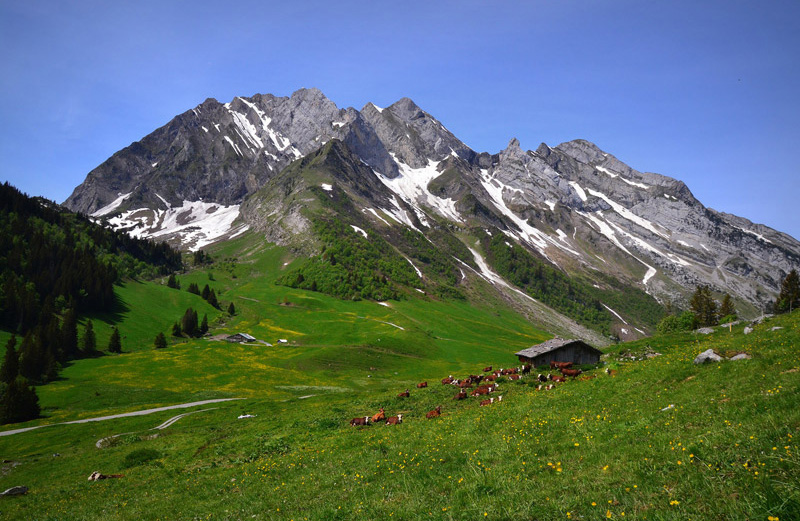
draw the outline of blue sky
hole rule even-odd
[[[0,5],[0,177],[32,195],[63,201],[91,170],[113,154],[211,96],[223,102],[261,92],[285,96],[302,87],[318,87],[339,106],[388,105],[402,97],[410,97],[476,151],[499,152],[515,136],[526,150],[583,137],[638,170],[656,172],[683,180],[706,206],[742,216],[800,238],[800,219],[794,218],[800,193],[800,165],[795,155],[800,145],[800,1],[564,1],[439,0],[420,2],[341,1],[275,2],[139,1],[135,2],[4,0]]]

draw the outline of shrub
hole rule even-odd
[[[153,449],[137,449],[126,455],[123,462],[123,467],[128,468],[149,463],[154,460],[161,458],[161,454],[157,451]]]

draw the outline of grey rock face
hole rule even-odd
[[[719,362],[723,360],[723,358],[715,353],[711,348],[701,353],[694,359],[693,363],[699,365],[708,362]]]
[[[418,205],[409,212],[453,219],[442,208],[450,208],[462,217],[454,226],[499,229],[507,236],[568,273],[601,273],[641,288],[660,300],[683,305],[698,284],[706,284],[758,309],[774,297],[786,272],[800,264],[800,241],[751,221],[704,207],[681,181],[657,174],[637,171],[586,140],[575,140],[552,147],[542,143],[535,151],[524,150],[515,138],[499,154],[475,153],[408,97],[382,109],[370,103],[360,109],[340,109],[318,89],[301,89],[286,98],[268,94],[234,98],[229,104],[209,99],[111,157],[91,172],[64,203],[70,209],[91,214],[126,196],[111,213],[147,207],[164,211],[192,200],[238,206],[296,161],[312,156],[333,140],[341,141],[366,173],[395,180],[405,172],[435,165],[439,176],[426,180],[415,200],[396,194],[400,205]],[[295,212],[283,234],[306,233],[301,216]],[[363,191],[386,189],[373,181],[358,180]],[[386,209],[391,206],[385,193],[377,197]],[[256,223],[259,217],[244,217]]]

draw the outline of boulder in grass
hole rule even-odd
[[[753,328],[748,326],[747,325],[744,329],[744,334],[750,334],[753,330]]]
[[[749,355],[750,354],[745,353],[741,353],[734,356],[729,359],[731,361],[744,360],[753,358]]]
[[[708,335],[714,333],[714,328],[709,327],[706,327],[695,330],[695,333]]]
[[[702,364],[708,362],[719,362],[723,360],[723,358],[715,353],[714,353],[713,349],[708,349],[697,356],[694,360],[694,364]]]

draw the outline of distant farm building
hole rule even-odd
[[[228,342],[234,343],[251,342],[256,340],[256,338],[248,334],[244,333],[237,333],[224,338]]]
[[[562,362],[572,362],[575,364],[593,364],[598,363],[602,352],[580,340],[567,340],[556,337],[550,340],[515,353],[519,360],[524,364],[530,364],[534,366],[549,365],[551,361]]]

